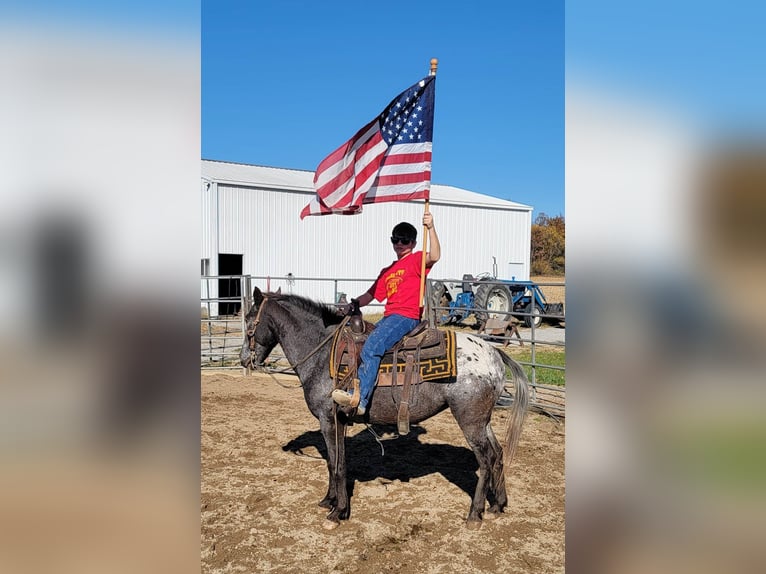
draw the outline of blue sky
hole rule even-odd
[[[202,158],[298,169],[313,170],[323,158],[379,113],[394,96],[427,74],[431,57],[438,58],[433,154],[432,181],[531,205],[535,214],[564,215],[564,16],[563,1],[517,2],[423,2],[387,4],[352,1],[259,1],[207,0],[202,3]]]
[[[383,108],[390,99],[427,72],[430,57],[440,58],[437,86],[433,169],[433,181],[533,205],[536,213],[561,214],[564,209],[564,47],[567,79],[579,77],[647,102],[679,110],[716,134],[749,132],[761,140],[766,129],[766,79],[762,62],[766,41],[762,29],[766,8],[755,0],[609,2],[605,0],[572,0],[566,3],[566,46],[563,1],[416,2],[405,6],[334,0],[220,0],[117,3],[93,0],[32,0],[1,5],[3,20],[23,19],[81,26],[97,25],[117,37],[134,28],[167,38],[198,37],[201,21],[202,65],[202,157],[309,170]]]

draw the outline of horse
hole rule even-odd
[[[466,521],[468,528],[480,528],[483,518],[493,518],[504,511],[507,504],[504,469],[508,468],[515,452],[528,406],[528,381],[520,365],[491,344],[471,334],[457,332],[456,337],[457,375],[451,380],[420,382],[417,401],[410,406],[411,423],[420,423],[449,407],[479,464],[478,479]],[[328,489],[318,506],[329,511],[323,528],[334,529],[351,515],[346,480],[345,430],[354,419],[332,401],[331,394],[334,384],[329,372],[330,340],[344,318],[335,308],[298,295],[263,293],[256,287],[253,293],[253,305],[246,314],[246,331],[240,355],[242,367],[262,368],[267,357],[278,344],[300,380],[308,410],[318,419],[327,450]],[[365,417],[367,423],[385,425],[397,424],[397,411],[394,387],[376,387]],[[505,386],[506,367],[510,370],[514,386],[513,401],[503,445],[498,441],[490,425],[492,411]]]

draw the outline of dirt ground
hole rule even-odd
[[[448,410],[414,428],[407,437],[382,441],[386,453],[362,424],[353,425],[349,432],[349,479],[351,486],[351,518],[334,531],[323,530],[325,511],[316,506],[328,488],[325,451],[318,423],[309,413],[295,377],[280,377],[281,387],[267,375],[244,376],[234,373],[202,373],[201,567],[204,573],[233,572],[445,573],[514,572],[556,573],[564,571],[564,424],[533,412],[528,416],[507,482],[509,503],[506,513],[475,531],[467,529],[464,522],[477,478],[477,462]],[[507,411],[496,408],[492,424],[499,437],[505,429]]]

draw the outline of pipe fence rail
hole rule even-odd
[[[332,297],[328,304],[338,306],[365,290],[374,279],[299,277],[290,276],[281,277],[241,275],[201,276],[201,370],[240,370],[249,372],[240,365],[239,355],[244,339],[244,315],[252,304],[252,292],[255,285],[264,290],[301,294],[317,300],[323,300],[298,286],[305,284],[320,285],[325,297]],[[530,407],[553,416],[564,416],[565,398],[565,365],[547,363],[544,357],[565,357],[565,341],[543,336],[548,334],[549,328],[535,325],[534,320],[529,327],[523,327],[518,319],[512,319],[509,324],[516,328],[500,334],[490,334],[477,330],[469,318],[452,326],[438,326],[437,314],[451,311],[449,306],[430,304],[424,315],[433,326],[466,330],[501,347],[526,369],[530,384]],[[476,311],[490,318],[499,316],[507,319],[510,314],[475,305],[460,309],[475,319]],[[290,367],[278,345],[269,358],[270,367],[282,369]],[[463,283],[466,279],[428,279],[425,300],[431,302],[435,283]],[[522,319],[532,313],[539,313],[543,319],[564,322],[564,316],[552,315],[535,311],[534,305],[529,313],[513,311],[513,315]],[[382,313],[383,304],[374,303],[364,307],[365,315],[373,321]],[[565,283],[541,282],[539,287],[565,288]],[[493,285],[502,283],[484,279],[482,284]],[[555,384],[548,384],[547,379],[555,379]],[[504,402],[502,396],[497,406],[502,406]],[[518,328],[524,329],[523,337]]]

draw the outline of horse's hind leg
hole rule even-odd
[[[491,453],[490,467],[491,471],[491,479],[488,491],[488,501],[490,505],[488,511],[487,518],[503,512],[507,504],[507,497],[503,464],[503,451],[492,429],[490,423],[487,426],[487,433],[492,448]]]
[[[479,465],[478,480],[467,519],[468,527],[476,528],[480,526],[487,498],[487,493],[489,485],[492,480],[491,474],[492,466],[491,466],[493,447],[487,432],[488,425],[486,420],[476,421],[467,421],[452,409],[457,421],[476,457]]]

